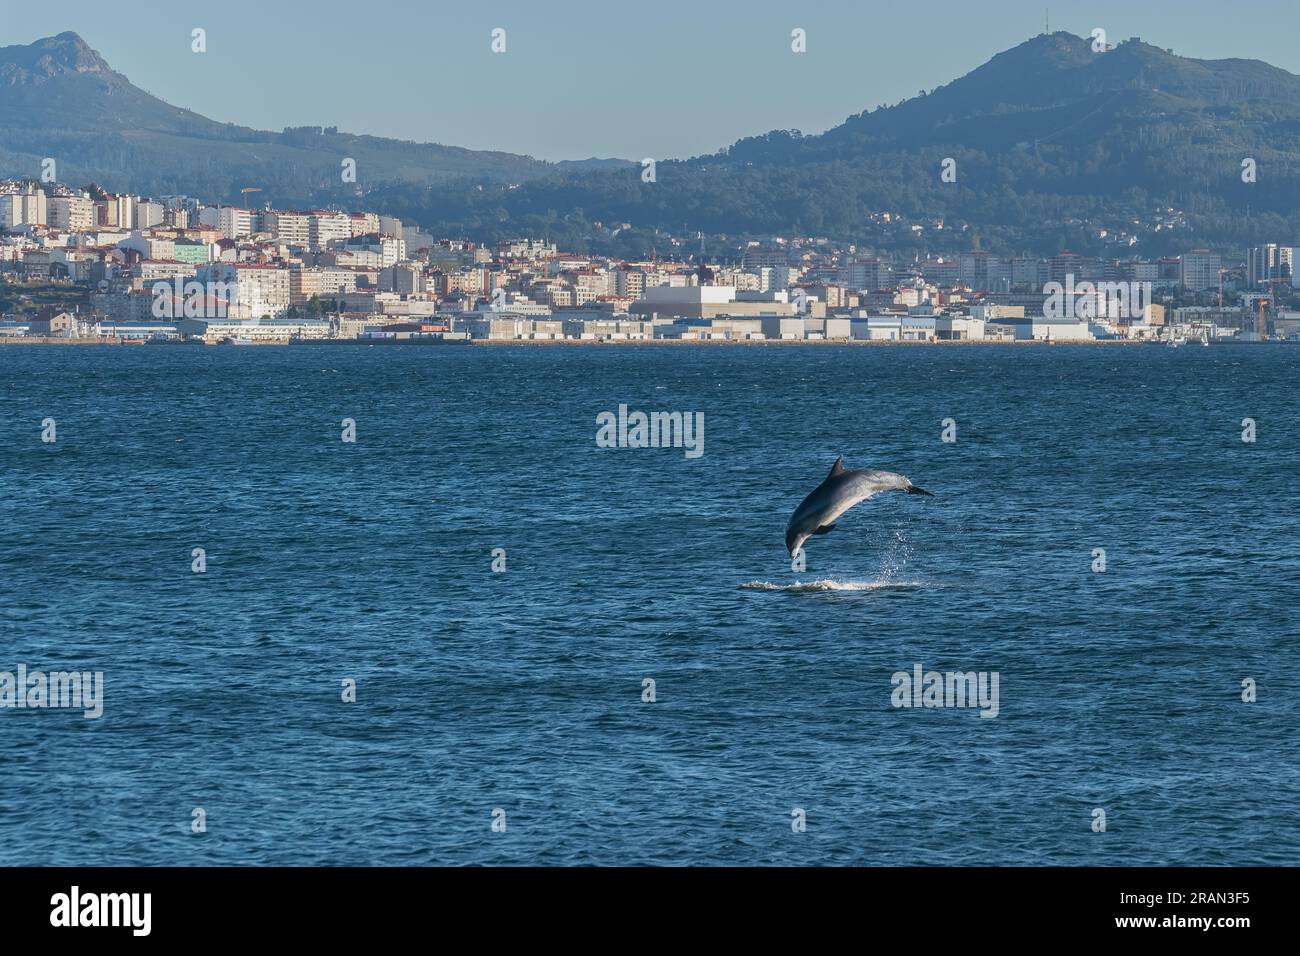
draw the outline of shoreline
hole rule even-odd
[[[1082,346],[1149,346],[1166,344],[1152,340],[1108,339],[1047,341],[1043,340],[949,340],[939,339],[922,341],[831,339],[707,340],[657,339],[625,340],[535,339],[484,339],[461,341],[426,340],[389,340],[313,339],[300,341],[241,342],[237,347],[294,347],[324,345],[331,346],[436,347],[514,347],[521,346],[544,347],[748,347],[837,346],[860,347],[978,347],[1001,346],[1031,347]],[[0,336],[0,345],[27,346],[111,346],[232,347],[222,343],[205,344],[173,342],[151,343],[141,340],[110,337],[78,338]],[[1212,343],[1216,345],[1286,345],[1285,341],[1244,342],[1226,339]]]

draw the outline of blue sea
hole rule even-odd
[[[450,347],[325,345],[292,347],[0,347],[0,670],[103,672],[103,716],[41,707],[0,709],[0,864],[1115,864],[1292,864],[1300,851],[1298,482],[1300,478],[1300,349],[1287,346],[736,346]],[[806,544],[807,569],[794,572],[783,542],[786,519],[841,454],[849,467],[897,470],[935,496],[879,495]],[[704,413],[704,450],[598,447],[596,417],[619,409]],[[923,670],[999,674],[997,717],[972,707],[893,707],[893,674]]]

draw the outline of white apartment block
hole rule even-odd
[[[611,275],[603,272],[581,273],[573,277],[571,284],[574,296],[573,305],[577,307],[583,306],[599,297],[613,294],[615,290],[615,284]]]
[[[92,229],[96,225],[95,206],[94,202],[89,196],[80,195],[76,196],[58,196],[48,199],[48,217],[50,226],[71,232],[78,232]]]
[[[508,242],[503,242],[498,245],[497,251],[499,256],[504,259],[515,259],[533,260],[553,258],[557,253],[557,247],[552,243],[547,243],[541,240],[519,240]]]
[[[252,210],[224,206],[222,207],[203,207],[199,220],[201,224],[219,230],[225,238],[235,240],[249,237],[252,233]]]
[[[373,213],[352,213],[350,219],[350,236],[354,237],[380,231],[380,217]]]
[[[0,194],[0,226],[11,228],[24,225],[41,225],[48,224],[47,199],[45,193],[34,185],[28,184],[22,192],[15,191]]]
[[[347,269],[295,269],[290,271],[290,300],[292,304],[302,304],[308,302],[313,296],[334,297],[357,292],[357,273]]]
[[[142,260],[157,260],[176,261],[176,243],[174,239],[169,237],[162,237],[146,236],[137,230],[129,238],[117,244],[117,248],[124,250],[132,250],[140,254]]]
[[[135,228],[136,216],[136,197],[127,195],[115,195],[109,194],[103,200],[96,202],[96,218],[99,225],[114,227],[125,230],[131,230]]]
[[[377,257],[376,261],[366,263],[370,265],[377,265],[381,268],[387,268],[406,258],[405,240],[376,234],[349,239],[344,246],[344,251],[355,254],[371,253]]]
[[[165,217],[165,207],[160,203],[149,200],[137,202],[135,210],[135,229],[147,229],[162,225]]]
[[[311,238],[310,217],[305,213],[281,211],[268,211],[265,216],[266,228],[279,242],[287,245],[305,248],[310,245]]]
[[[616,294],[623,297],[638,298],[644,293],[646,286],[646,274],[640,269],[625,269],[619,268],[614,273]]]
[[[1296,277],[1294,266],[1295,248],[1271,243],[1261,246],[1249,248],[1247,258],[1247,280],[1251,290],[1256,290],[1262,283],[1277,279],[1289,279],[1294,285]]]
[[[235,298],[227,313],[233,318],[252,319],[281,316],[291,305],[291,274],[289,270],[267,265],[243,263],[220,263],[200,268],[198,275],[199,281],[207,283],[217,282],[235,285]]]
[[[166,282],[177,278],[188,279],[192,278],[196,275],[198,267],[193,264],[171,261],[156,261],[146,260],[137,264],[133,269],[144,285],[147,291],[152,291],[152,285],[160,281]]]
[[[352,238],[352,222],[350,214],[321,210],[309,213],[309,240],[311,247],[318,250],[328,248],[331,242],[344,241]]]

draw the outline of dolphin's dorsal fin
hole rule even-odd
[[[837,476],[845,471],[843,456],[838,456],[828,476],[828,479]]]

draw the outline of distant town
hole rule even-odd
[[[905,257],[822,238],[769,236],[739,240],[730,261],[705,261],[680,248],[674,260],[631,261],[567,253],[544,239],[522,238],[489,246],[430,235],[393,217],[371,212],[256,208],[254,186],[244,206],[210,204],[184,195],[152,198],[21,180],[0,182],[0,343],[102,343],[287,344],[303,342],[755,342],[783,341],[900,342],[1248,342],[1300,340],[1300,282],[1291,269],[1298,246],[1266,243],[1233,257],[1205,248],[1159,259],[1088,257],[1063,251],[1049,258],[1000,256],[984,251]],[[1156,213],[1176,223],[1181,213],[1169,208]]]

